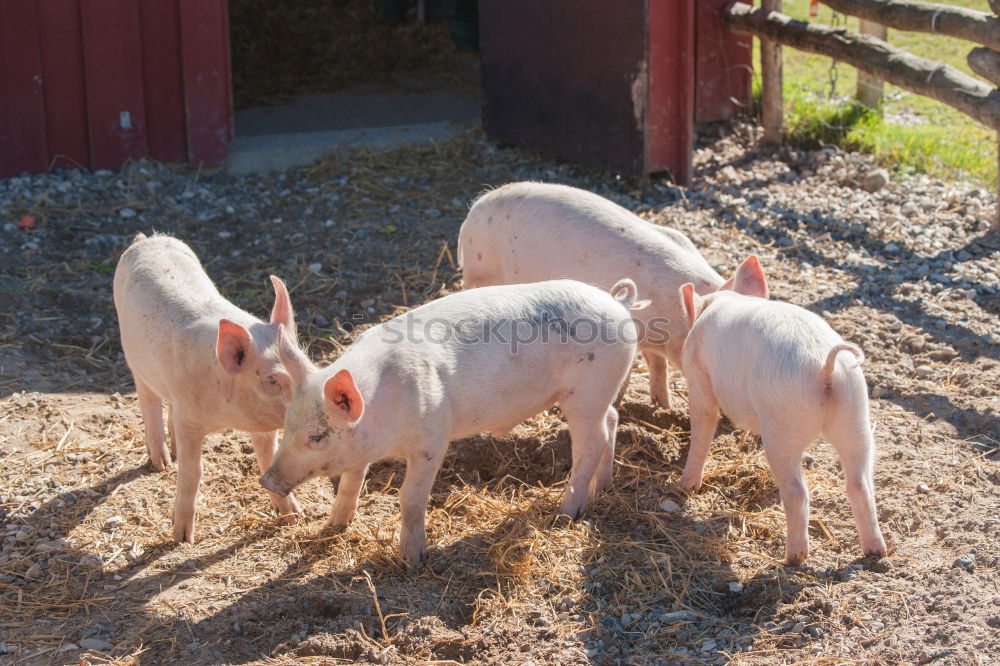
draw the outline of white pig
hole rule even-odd
[[[400,491],[401,519],[400,551],[404,560],[414,566],[422,558],[425,542],[425,512],[432,484],[450,441],[487,431],[502,435],[527,418],[558,403],[568,422],[572,441],[572,468],[560,512],[576,519],[590,498],[607,487],[611,480],[618,415],[612,404],[634,358],[636,330],[628,311],[635,301],[635,284],[624,279],[614,287],[615,296],[571,279],[524,285],[486,287],[455,293],[431,302],[364,332],[334,364],[319,370],[287,340],[280,343],[281,358],[293,378],[294,397],[286,415],[282,443],[261,485],[281,495],[314,476],[341,476],[328,527],[344,527],[353,518],[368,465],[389,456],[405,458],[408,468]]]
[[[802,563],[808,555],[808,490],[802,477],[801,460],[804,450],[821,434],[830,441],[840,456],[848,495],[865,555],[885,556],[887,549],[878,525],[873,489],[873,441],[866,382],[860,366],[864,356],[857,347],[844,341],[823,319],[799,306],[767,300],[767,284],[757,257],[751,256],[737,269],[732,290],[720,291],[701,298],[690,284],[682,285],[680,292],[690,330],[683,348],[682,366],[688,382],[691,425],[691,443],[680,485],[696,492],[702,483],[703,470],[721,409],[738,427],[760,434],[767,459],[777,482],[786,515],[786,563],[791,566]]]
[[[168,404],[168,428],[175,446],[178,464],[178,478],[173,517],[173,533],[176,541],[194,542],[196,502],[202,474],[201,445],[207,434],[230,428],[248,431],[261,470],[267,470],[277,446],[277,431],[283,423],[285,409],[291,397],[291,381],[280,361],[276,345],[279,327],[289,332],[289,345],[297,345],[293,312],[286,286],[278,277],[270,276],[276,294],[270,322],[266,324],[223,298],[190,248],[178,239],[162,235],[147,237],[140,233],[118,262],[114,278],[113,290],[125,358],[133,374],[145,428],[145,439],[153,468],[163,470],[172,463],[163,429],[163,400]],[[270,494],[274,506],[291,521],[301,510],[293,496]]]
[[[466,287],[521,283],[563,278],[576,279],[607,290],[624,274],[633,279],[642,297],[652,303],[633,314],[640,329],[639,349],[647,362],[652,401],[665,407],[671,406],[667,375],[667,361],[679,367],[684,335],[684,315],[678,297],[679,286],[690,281],[700,295],[712,292],[724,285],[723,280],[682,232],[648,223],[624,208],[594,193],[562,185],[518,181],[486,193],[475,202],[459,232],[458,255]]]

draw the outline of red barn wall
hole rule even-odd
[[[229,53],[227,0],[0,0],[0,177],[59,168],[118,168],[127,161],[148,156],[164,162],[181,162],[209,166],[222,165],[233,133]]]

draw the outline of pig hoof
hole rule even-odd
[[[299,517],[299,513],[285,513],[280,515],[279,519],[281,524],[288,525],[294,525],[298,523]]]
[[[702,483],[701,479],[691,479],[682,477],[678,484],[680,489],[687,494],[692,495],[698,492]]]
[[[194,526],[193,522],[183,521],[179,521],[174,519],[173,532],[174,540],[179,543],[194,543]]]
[[[411,568],[415,568],[419,567],[425,555],[425,548],[423,546],[414,553],[407,554],[403,552],[402,558],[407,567]]]
[[[787,555],[785,561],[785,566],[790,567],[796,567],[800,565],[805,561],[807,557],[807,553],[798,553]]]

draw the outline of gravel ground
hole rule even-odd
[[[809,152],[757,148],[757,127],[718,128],[699,145],[695,186],[685,190],[657,180],[643,190],[613,176],[562,164],[470,134],[452,143],[380,153],[348,152],[308,169],[236,179],[139,162],[116,174],[74,172],[0,180],[0,389],[0,448],[8,462],[0,476],[0,652],[17,664],[79,663],[84,653],[148,663],[418,663],[422,660],[511,664],[798,663],[802,661],[985,664],[1000,660],[1000,413],[1000,303],[994,194],[968,185],[877,172],[865,157],[832,150]],[[303,491],[312,516],[304,525],[278,528],[259,489],[246,437],[235,432],[208,439],[200,543],[177,548],[168,542],[173,472],[150,472],[132,385],[120,351],[110,290],[113,265],[136,231],[173,233],[191,244],[226,295],[253,313],[267,312],[269,272],[289,281],[302,335],[317,361],[328,361],[366,325],[461,286],[452,259],[456,232],[471,199],[485,187],[521,179],[563,182],[597,191],[656,223],[680,228],[726,276],[751,251],[760,254],[773,295],[823,314],[835,329],[864,349],[878,448],[876,500],[891,554],[881,561],[862,559],[833,450],[819,443],[805,460],[812,497],[811,556],[804,567],[782,568],[783,515],[756,438],[723,426],[706,470],[705,490],[689,499],[675,492],[688,441],[686,410],[649,407],[642,369],[623,405],[614,489],[577,525],[553,526],[550,520],[568,464],[568,435],[557,409],[531,420],[502,440],[481,436],[454,444],[435,487],[429,517],[429,564],[417,573],[402,570],[394,554],[399,463],[374,465],[355,524],[342,536],[314,534],[333,491],[318,481]]]

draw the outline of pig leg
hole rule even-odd
[[[171,456],[164,437],[163,400],[137,376],[135,376],[135,381],[139,405],[142,414],[145,430],[145,441],[150,457],[151,464],[155,470],[161,471],[171,465]]]
[[[250,433],[251,441],[261,474],[266,473],[270,466],[278,445],[277,436],[277,430],[268,432],[262,432]],[[294,524],[297,520],[297,514],[301,514],[302,510],[292,493],[284,497],[272,492],[268,492],[272,504],[283,518],[286,524]]]
[[[173,519],[173,533],[176,541],[194,543],[195,523],[195,514],[199,488],[203,473],[201,447],[206,433],[200,429],[187,424],[175,414],[175,431],[177,450],[178,477]]]
[[[827,426],[825,433],[840,456],[845,478],[846,492],[859,533],[864,555],[886,556],[887,548],[879,527],[873,488],[873,459],[874,441],[867,418],[860,422],[855,418],[834,419],[832,424]]]
[[[564,401],[561,405],[570,429],[572,456],[572,465],[569,480],[559,512],[575,520],[581,516],[586,506],[590,490],[595,481],[595,476],[602,459],[608,453],[607,410],[600,410],[596,415],[592,406],[586,405],[588,401],[581,396],[581,401],[568,404]]]
[[[614,402],[613,405],[617,410],[623,401],[630,383],[632,369],[630,368],[624,379]]]
[[[608,436],[602,456],[590,488],[589,498],[592,499],[609,487],[612,481],[614,457],[617,429],[619,419],[617,411],[613,406],[609,406],[606,415],[606,424]]]
[[[787,566],[798,566],[808,557],[808,535],[809,493],[802,474],[801,458],[808,440],[772,427],[763,427],[762,440],[766,456],[779,488],[780,497],[786,516],[786,533],[785,562]]]
[[[359,497],[365,478],[368,467],[367,465],[359,470],[343,473],[340,478],[335,501],[325,528],[342,528],[347,526],[353,518],[356,512]]]
[[[667,382],[667,363],[665,358],[651,351],[644,351],[643,355],[649,370],[649,380],[650,392],[653,404],[667,409],[671,408],[671,401],[669,389]]]
[[[169,449],[172,455],[176,458],[176,443],[175,430],[173,416],[173,409],[170,403],[166,402],[167,429],[167,433]]]
[[[714,396],[706,393],[699,385],[698,381],[707,381],[707,376],[703,373],[697,374],[693,371],[689,379],[689,407],[691,427],[690,444],[687,459],[680,482],[681,487],[690,492],[697,492],[702,484],[704,467],[706,463],[710,447],[714,437],[719,418],[719,408]]]
[[[414,447],[407,457],[406,475],[400,490],[401,525],[400,540],[400,550],[403,560],[410,566],[418,566],[424,554],[426,541],[425,524],[426,507],[430,496],[431,489],[446,448],[443,439],[433,442],[428,442]]]

